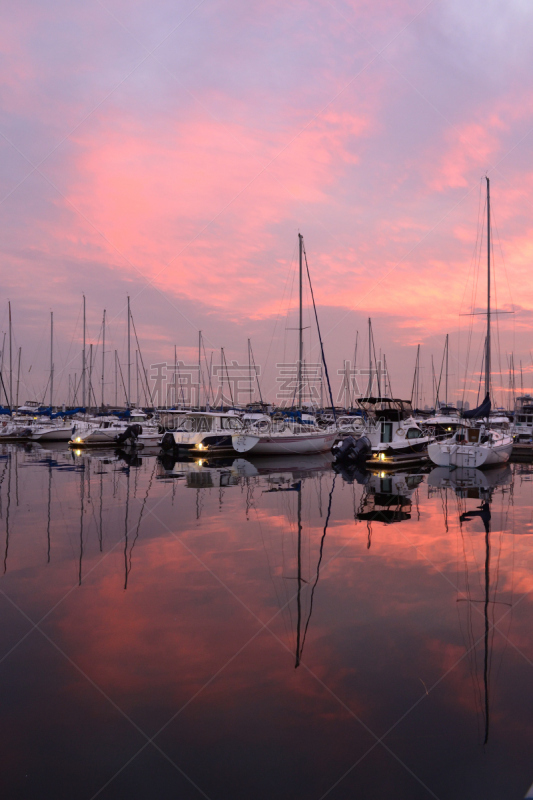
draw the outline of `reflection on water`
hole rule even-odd
[[[5,797],[302,797],[523,797],[533,778],[533,765],[523,744],[530,731],[531,666],[530,621],[533,558],[528,534],[533,532],[531,469],[522,464],[485,471],[437,469],[395,473],[332,469],[331,457],[197,460],[119,451],[96,453],[4,445],[0,453],[0,533],[3,537],[1,695],[6,763],[0,783]]]

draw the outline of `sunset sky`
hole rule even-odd
[[[245,362],[248,337],[263,371],[263,392],[273,398],[276,391],[276,364],[296,356],[296,302],[297,234],[304,236],[330,371],[337,387],[344,359],[351,359],[359,330],[359,360],[364,359],[367,317],[372,317],[376,347],[386,353],[394,394],[410,397],[417,343],[421,345],[425,402],[431,404],[431,354],[439,370],[445,334],[450,333],[450,395],[460,400],[467,373],[467,399],[476,402],[484,317],[459,316],[485,306],[485,250],[476,243],[484,207],[485,175],[491,178],[497,306],[513,313],[500,317],[494,339],[495,388],[508,386],[507,357],[513,351],[517,371],[522,361],[524,389],[533,390],[530,328],[533,309],[532,253],[533,141],[532,41],[533,7],[525,0],[507,2],[443,0],[327,0],[256,3],[213,0],[68,2],[5,4],[0,29],[0,233],[2,289],[0,331],[7,331],[7,301],[12,304],[15,355],[22,346],[20,402],[42,396],[48,375],[50,310],[54,311],[57,401],[66,401],[69,377],[80,371],[82,292],[87,297],[88,341],[97,344],[104,307],[109,319],[106,400],[113,401],[113,349],[124,366],[126,298],[129,293],[145,365],[172,358],[175,343],[184,362],[196,361],[198,329],[203,331],[207,356],[224,346],[227,358]],[[316,333],[306,332],[306,361],[319,359]],[[471,319],[475,319],[469,361],[466,347]]]

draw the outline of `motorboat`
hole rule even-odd
[[[66,423],[62,420],[58,418],[57,420],[40,423],[35,424],[31,426],[31,433],[29,437],[31,441],[42,442],[52,441],[61,442],[69,442],[76,428],[76,423],[72,422]]]
[[[514,426],[513,430],[515,439],[518,443],[523,442],[523,443],[532,441],[533,437],[533,396],[527,394],[516,398],[514,412]]]
[[[236,452],[262,456],[281,455],[306,455],[330,451],[338,435],[336,427],[328,429],[322,429],[305,422],[301,423],[285,418],[274,420],[265,415],[248,426],[238,433],[232,434],[232,447]]]
[[[81,448],[95,446],[112,446],[117,444],[124,445],[130,443],[137,443],[141,446],[159,442],[160,437],[159,428],[151,422],[142,410],[132,410],[126,419],[115,416],[105,416],[92,421],[84,421],[76,422],[69,443],[76,448]]]
[[[162,435],[161,445],[164,450],[191,450],[197,453],[210,452],[233,452],[232,436],[243,431],[243,424],[238,414],[233,411],[228,412],[218,411],[167,411],[161,414],[161,423],[166,432]]]
[[[366,461],[368,466],[376,464],[385,469],[427,460],[428,445],[434,441],[434,437],[425,433],[413,417],[405,419],[381,419],[373,424],[367,426],[364,433],[357,441],[351,436],[345,437],[339,445],[335,447],[334,452],[337,461]]]

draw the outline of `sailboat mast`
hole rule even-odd
[[[92,399],[92,393],[93,395],[92,386],[92,378],[93,356],[93,346],[92,342],[89,346],[89,350],[90,354],[89,359],[89,387],[88,406],[90,410]]]
[[[249,383],[249,400],[250,404],[252,403],[253,389],[252,373],[251,364],[251,342],[248,338],[248,361]]]
[[[83,339],[82,362],[82,404],[83,408],[86,408],[86,299],[84,294],[83,296]]]
[[[446,338],[446,361],[445,384],[445,405],[448,406],[448,365],[449,361],[448,357],[449,351],[449,336],[447,333]]]
[[[136,403],[136,407],[139,407],[140,403],[139,388],[139,376],[138,351],[136,348],[135,352],[136,362]]]
[[[303,351],[303,237],[300,233],[298,234],[299,240],[299,346],[298,369],[298,408],[302,409],[302,373]]]
[[[103,334],[102,357],[102,381],[101,402],[102,410],[104,407],[104,390],[105,368],[105,329],[106,315],[106,311],[104,308],[103,315]]]
[[[53,353],[53,310],[50,313],[51,322],[50,337],[50,392],[49,405],[52,409],[53,403],[53,380],[54,376]]]
[[[371,342],[371,320],[372,319],[368,318],[368,345],[369,351],[368,349],[369,365],[369,380],[367,393],[367,397],[370,397],[372,394],[372,386],[373,382],[372,377],[372,365]]]
[[[202,332],[200,329],[199,333],[198,352],[198,408],[200,408],[201,381],[201,350],[202,336]]]
[[[490,391],[491,357],[491,329],[490,325],[491,321],[491,269],[490,254],[491,250],[490,227],[490,182],[488,176],[486,177],[487,191],[487,324],[486,345],[485,368],[485,394],[488,395]]]
[[[16,406],[18,409],[19,403],[19,390],[20,380],[21,358],[21,347],[19,347],[18,360],[17,382],[16,391]]]
[[[13,397],[12,386],[13,382],[12,363],[12,325],[11,308],[11,304],[8,300],[9,314],[9,372],[10,376],[9,381],[9,407],[12,408],[13,404]]]
[[[127,407],[129,408],[131,404],[130,400],[131,398],[131,352],[130,329],[131,318],[130,311],[130,298],[128,294],[127,299],[127,337],[128,359],[127,382]]]
[[[178,403],[178,393],[177,389],[178,385],[178,380],[177,357],[177,346],[175,343],[174,348],[174,397],[173,404],[175,407]],[[167,407],[169,407],[168,396],[167,397]]]

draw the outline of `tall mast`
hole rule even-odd
[[[50,395],[49,404],[52,409],[53,403],[53,381],[54,375],[53,352],[53,310],[50,313],[51,320],[50,341]]]
[[[131,404],[131,352],[130,329],[131,318],[130,311],[130,298],[128,294],[127,299],[127,312],[128,316],[127,325],[128,364],[127,377],[127,407],[129,408]]]
[[[12,367],[12,325],[11,308],[11,304],[8,300],[9,316],[9,372],[10,376],[9,381],[9,403],[10,409],[13,405],[13,401],[12,384],[13,380]]]
[[[198,408],[200,408],[201,383],[201,352],[202,336],[202,332],[200,329],[199,333],[198,348],[198,396],[197,398]]]
[[[18,362],[17,380],[16,395],[16,405],[18,409],[19,401],[19,391],[20,379],[21,357],[21,347],[19,347]]]
[[[178,393],[177,389],[178,385],[178,381],[177,358],[177,347],[175,343],[174,348],[174,399],[173,404],[175,407],[178,403]],[[167,398],[167,408],[168,406],[168,396]]]
[[[138,351],[137,349],[135,350],[136,364],[136,404],[135,404],[138,409],[140,403],[139,392],[139,374],[138,355]]]
[[[355,397],[356,373],[357,356],[358,340],[358,331],[356,331],[356,337],[354,351],[353,371],[354,378],[352,382],[351,390],[351,406],[354,407]]]
[[[488,395],[490,391],[491,357],[491,340],[490,335],[491,307],[490,303],[491,299],[491,290],[490,253],[491,249],[490,230],[490,184],[488,176],[486,177],[487,191],[487,325],[486,344],[485,367],[485,394]]]
[[[103,315],[103,334],[102,357],[102,381],[101,402],[102,410],[104,407],[104,390],[105,368],[105,327],[106,315],[106,311],[104,308]]]
[[[223,396],[224,384],[223,361],[223,349],[221,346],[220,360],[221,384],[221,411],[225,410],[224,409],[224,400]]]
[[[249,400],[250,404],[252,403],[253,391],[252,371],[251,368],[251,342],[248,338],[248,359],[249,381],[249,396],[250,394]]]
[[[349,409],[349,378],[348,365],[347,367],[348,362],[344,359],[344,403],[345,409]]]
[[[88,406],[90,410],[93,392],[92,387],[92,379],[93,357],[93,346],[92,342],[89,346],[90,353],[89,362],[89,389]]]
[[[118,354],[116,349],[115,352],[115,408],[117,408],[118,402],[118,363],[117,365],[118,358]]]
[[[446,341],[445,345],[446,349],[446,362],[445,383],[445,405],[448,406],[448,375],[449,353],[449,334],[446,334]]]
[[[370,397],[372,393],[372,382],[373,384],[372,376],[372,356],[371,351],[372,339],[371,318],[368,318],[368,334],[369,340],[368,338],[369,354],[369,380],[367,392],[367,397]]]
[[[85,295],[83,295],[83,339],[82,362],[82,405],[85,409],[87,405],[86,402],[86,302]]]
[[[298,381],[298,407],[302,409],[302,373],[303,351],[303,237],[300,233],[298,234],[299,240],[299,346],[298,369],[298,373],[297,377]]]

